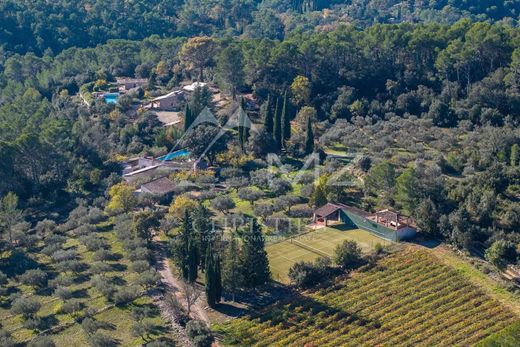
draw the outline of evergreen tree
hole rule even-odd
[[[181,270],[181,274],[183,279],[189,282],[194,282],[197,277],[199,261],[199,255],[196,236],[193,230],[192,220],[188,211],[186,210],[182,221],[180,237],[175,248],[174,253],[177,263]]]
[[[281,142],[285,143],[285,141],[289,140],[291,136],[291,127],[289,111],[288,106],[289,108],[288,101],[287,92],[285,92],[283,102],[281,121],[282,125],[282,137],[283,141]]]
[[[211,247],[209,247],[206,254],[205,267],[205,285],[206,299],[209,307],[215,307],[217,302],[216,297],[216,281],[215,266],[214,261],[215,263],[215,258],[213,254],[213,251]]]
[[[272,134],[273,132],[273,115],[271,111],[271,104],[270,95],[269,95],[265,105],[264,114],[264,128],[266,132]]]
[[[274,116],[274,124],[273,133],[275,141],[277,145],[278,150],[281,149],[282,141],[282,137],[281,118],[281,114],[279,106],[280,102],[278,98],[277,98]]]
[[[313,134],[311,118],[309,117],[307,120],[306,138],[305,141],[305,153],[308,154],[312,153],[314,150],[314,134]]]
[[[204,270],[205,266],[206,252],[210,242],[212,227],[210,220],[210,213],[208,209],[201,203],[200,203],[192,213],[193,221],[192,225],[195,233],[198,237],[198,245],[200,265]]]
[[[242,98],[240,104],[239,114],[238,125],[238,132],[239,142],[242,150],[245,151],[245,147],[248,139],[249,133],[247,118],[246,107],[246,102],[244,98]]]
[[[213,249],[210,244],[207,250],[205,265],[205,287],[207,302],[210,307],[214,307],[220,302],[222,294],[221,274],[220,265],[220,259],[215,253]]]
[[[264,237],[261,228],[256,219],[252,219],[250,226],[243,235],[243,253],[242,272],[244,275],[244,287],[251,288],[260,285],[262,285],[269,281],[270,275],[269,264],[265,247]]]
[[[517,144],[513,144],[511,148],[510,161],[511,166],[515,167],[519,165],[520,161],[520,152],[519,145]]]
[[[197,245],[197,241],[193,235],[190,235],[188,245],[188,251],[187,264],[188,276],[187,278],[188,282],[192,283],[196,281],[198,273],[199,257]]]
[[[175,252],[177,263],[181,270],[181,274],[183,279],[188,280],[190,271],[188,262],[189,264],[190,241],[192,230],[192,225],[190,216],[188,211],[186,209],[182,221],[180,233],[180,238],[176,248]]]
[[[189,128],[193,122],[191,111],[188,102],[185,106],[184,117],[184,132],[188,131]]]
[[[223,262],[222,267],[222,282],[224,287],[232,296],[232,300],[235,301],[235,296],[238,290],[243,284],[243,275],[241,269],[241,255],[238,241],[235,235],[231,235],[231,240],[227,245],[224,254]]]

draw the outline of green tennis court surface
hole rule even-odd
[[[354,240],[366,252],[370,251],[377,244],[386,245],[391,243],[389,241],[379,238],[369,232],[360,229],[344,230],[340,230],[330,227],[328,227],[302,235],[295,239],[297,241],[289,240],[267,246],[266,248],[269,258],[271,271],[274,279],[283,282],[287,282],[287,275],[290,268],[293,264],[299,261],[312,261],[324,255],[333,256],[334,249],[345,240]]]

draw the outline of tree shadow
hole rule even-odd
[[[72,294],[72,297],[75,298],[85,298],[89,297],[89,296],[88,292],[86,288],[82,288],[84,289],[75,290]]]

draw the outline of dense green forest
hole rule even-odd
[[[290,32],[296,30],[328,29],[342,23],[353,23],[359,26],[366,26],[376,23],[423,22],[452,23],[463,18],[469,18],[482,21],[495,21],[508,18],[513,21],[518,20],[520,4],[518,0],[504,1],[493,0],[481,1],[443,1],[394,0],[378,1],[338,0],[331,1],[315,0],[293,0],[289,1],[271,0],[238,0],[218,1],[214,0],[136,1],[73,1],[63,0],[50,3],[42,0],[27,2],[8,0],[0,4],[1,21],[0,26],[0,56],[15,53],[56,54],[69,47],[91,47],[111,39],[143,39],[154,34],[164,37],[208,35],[229,35],[256,38],[264,37],[274,39],[280,39]]]

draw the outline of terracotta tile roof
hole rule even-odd
[[[175,183],[166,177],[162,177],[162,178],[157,179],[142,185],[141,188],[146,190],[153,194],[167,194],[173,192],[175,189]]]

